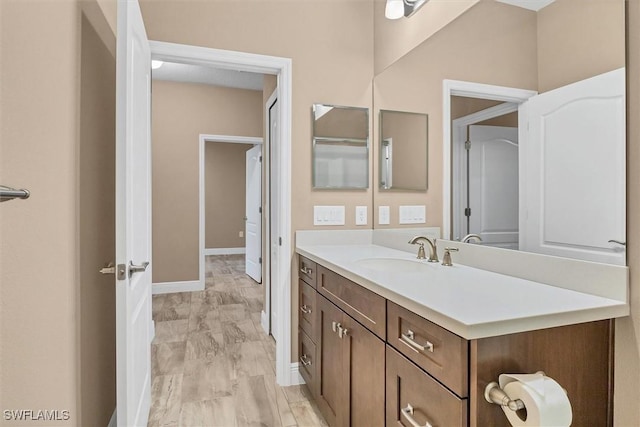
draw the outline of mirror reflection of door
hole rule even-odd
[[[468,190],[467,205],[465,211],[467,222],[467,233],[479,234],[483,240],[483,244],[512,249],[518,249],[519,222],[518,207],[519,203],[518,190],[518,127],[512,127],[471,125],[468,129],[469,137],[467,147],[467,186]]]

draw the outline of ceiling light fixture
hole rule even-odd
[[[152,60],[151,63],[151,68],[153,69],[157,69],[161,67],[164,63],[163,61],[159,60]]]
[[[429,0],[387,0],[385,8],[385,17],[388,19],[398,19],[402,17],[409,17],[413,15],[419,8],[425,4]]]

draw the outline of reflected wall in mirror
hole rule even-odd
[[[394,213],[399,205],[427,204],[427,226],[443,227],[443,238],[463,237],[463,231],[452,235],[452,204],[457,195],[451,191],[452,165],[446,159],[454,160],[451,152],[445,153],[444,136],[448,137],[447,151],[454,145],[451,139],[451,121],[445,122],[443,91],[443,82],[448,79],[527,90],[541,95],[625,67],[625,8],[623,0],[599,0],[582,4],[578,8],[574,0],[557,0],[537,11],[493,1],[480,1],[441,30],[374,77],[374,111],[389,109],[428,112],[430,118],[429,129],[428,164],[429,186],[427,193],[418,194],[385,192],[374,188],[374,214],[382,204],[391,207],[391,227],[399,225]],[[554,190],[546,193],[545,204],[552,199],[570,201],[589,197],[606,204],[605,198],[589,190],[594,182],[605,183],[618,194],[624,194],[624,184],[617,182],[620,171],[624,174],[624,161],[612,175],[612,168],[601,168],[591,162],[588,177],[571,174],[572,164],[558,161],[563,158],[572,161],[579,158],[571,153],[581,152],[576,145],[582,130],[578,130],[565,138],[566,144],[557,147],[554,159],[546,162],[545,152],[538,152],[545,167],[543,176],[538,175],[537,182],[546,179],[563,185],[546,184]],[[560,224],[559,217],[567,216],[577,223],[584,220],[585,215],[556,209],[547,205],[526,212],[534,221]],[[624,218],[613,218],[614,214],[601,212],[607,221],[589,221],[582,226],[589,236],[597,235],[601,241],[605,233],[602,222],[624,224]],[[512,242],[504,246],[518,247],[522,250],[544,253],[545,239],[560,236],[564,229],[557,226],[543,237],[542,244],[531,245]],[[502,204],[514,208],[515,186],[494,192],[492,206]],[[531,174],[519,171],[519,189],[531,187]],[[625,154],[603,142],[603,153],[615,152],[619,163]],[[576,241],[584,252],[590,251],[588,240],[578,237]],[[623,246],[611,242],[608,250],[612,253],[625,251]],[[478,110],[492,107],[502,98],[484,98],[490,100]],[[624,212],[624,195],[616,200],[616,210]],[[624,229],[607,239],[624,241]],[[479,110],[458,111],[460,118]],[[502,153],[513,160],[513,150]],[[380,140],[373,145],[378,150]],[[463,91],[454,95],[466,96]],[[522,148],[523,140],[517,143]]]
[[[380,110],[379,161],[379,185],[381,190],[399,190],[422,191],[427,191],[428,143],[428,115],[419,113],[384,110]]]
[[[338,106],[322,104],[314,104],[312,109],[313,149],[313,188],[318,189],[368,189],[369,149],[369,129],[368,108]]]

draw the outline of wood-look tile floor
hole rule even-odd
[[[157,295],[153,297],[153,317],[155,321],[155,337],[151,347],[152,363],[152,403],[148,427],[167,426],[327,426],[305,386],[280,387],[275,381],[275,341],[264,332],[260,324],[260,315],[263,305],[263,287],[244,274],[244,255],[224,255],[206,257],[206,289],[202,291]]]

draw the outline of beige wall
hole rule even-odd
[[[449,23],[465,12],[480,0],[431,1],[427,3],[408,19],[388,20],[384,15],[386,0],[373,0],[375,9],[374,22],[374,44],[375,52],[374,73],[378,74],[427,39],[439,31]]]
[[[198,280],[199,262],[198,250],[199,226],[198,208],[199,162],[199,134],[229,135],[262,137],[262,91],[225,88],[199,84],[181,83],[153,80],[152,119],[153,257],[154,262],[153,283]]]
[[[451,118],[452,120],[472,114],[502,103],[503,102],[483,99],[462,97],[458,96],[451,96]],[[498,126],[517,127],[518,125],[518,112],[514,112],[508,114],[476,123],[476,125]]]
[[[624,1],[618,0],[582,1],[577,8],[575,0],[557,0],[538,12],[538,91],[543,92],[619,68],[624,66],[624,28],[622,24],[624,17]]]
[[[239,236],[239,232],[244,234],[245,228],[246,182],[246,151],[254,146],[246,144],[207,142],[205,146],[205,248],[236,248],[245,246],[245,238]],[[258,100],[261,104],[262,95],[260,91]]]
[[[398,205],[426,204],[426,226],[442,226],[442,79],[477,81],[484,83],[532,89],[537,88],[536,61],[536,14],[521,8],[513,7],[493,2],[480,2],[377,76],[374,82],[374,129],[378,129],[378,110],[385,109],[425,113],[429,115],[428,178],[429,185],[426,193],[394,192],[374,192],[375,228],[399,227]],[[377,210],[380,205],[391,206],[391,222],[390,226],[378,225]],[[379,164],[377,148],[374,152],[374,166]],[[377,131],[374,135],[374,147],[378,147]],[[378,182],[378,169],[374,168],[375,182]]]
[[[0,183],[28,188],[33,195],[27,200],[2,203],[0,211],[0,409],[53,409],[70,411],[71,420],[51,422],[47,425],[106,425],[115,407],[114,296],[113,280],[99,276],[96,271],[103,262],[113,258],[113,183],[114,173],[113,154],[115,77],[114,58],[100,39],[105,36],[111,44],[115,35],[105,33],[106,21],[90,1],[61,0],[56,2],[3,0],[0,4],[0,38],[2,42],[0,61],[0,111],[2,115],[0,169]],[[81,17],[84,9],[92,10],[90,21]],[[2,416],[1,425],[16,425]],[[43,422],[25,423],[19,425],[39,425]]]
[[[640,114],[640,1],[630,0],[628,4],[627,89],[627,212],[627,260],[630,271],[630,294],[631,316],[616,321],[615,354],[614,422],[616,427],[640,426],[640,405],[638,405],[638,390],[640,390],[640,241],[640,171],[640,124],[638,120]]]
[[[78,325],[80,329],[80,395],[81,425],[107,426],[116,404],[115,371],[115,300],[114,275],[97,275],[97,270],[106,262],[115,261],[115,59],[87,19],[82,17],[81,59],[79,171],[79,221],[80,293]]]
[[[78,315],[76,308],[78,298],[77,189],[77,163],[79,72],[79,12],[75,1],[38,1],[28,2],[3,0],[1,16],[1,91],[2,117],[0,169],[0,184],[29,188],[32,194],[30,199],[2,203],[0,210],[0,329],[0,358],[2,369],[0,381],[0,400],[2,409],[55,408],[70,410],[74,419],[54,425],[75,425],[78,421],[78,356],[77,335]],[[49,64],[45,73],[42,64]],[[9,424],[1,417],[3,426]]]

